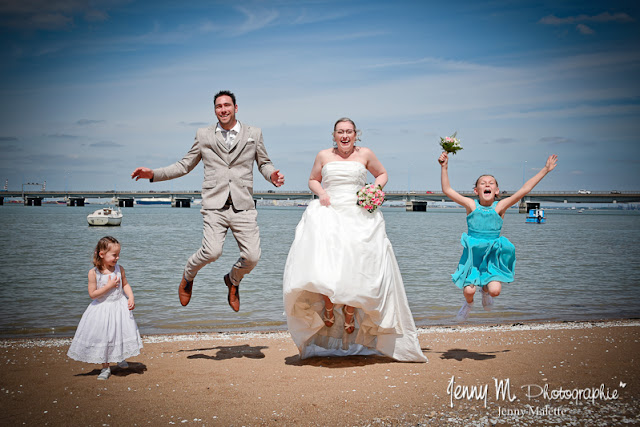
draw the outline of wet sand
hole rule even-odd
[[[112,366],[112,378],[98,382],[99,366],[73,361],[66,356],[71,339],[48,339],[0,340],[0,421],[2,425],[85,425],[89,426],[172,425],[483,425],[534,425],[565,424],[590,425],[640,424],[640,320],[604,321],[420,328],[418,338],[429,363],[400,363],[381,357],[316,358],[301,360],[287,332],[143,336],[144,346],[140,355],[130,359],[127,370]]]

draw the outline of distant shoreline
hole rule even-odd
[[[609,319],[565,321],[527,321],[512,323],[484,325],[471,325],[467,324],[455,325],[437,325],[430,327],[417,327],[418,335],[425,335],[435,333],[470,333],[496,331],[565,330],[633,326],[640,327],[640,318],[623,318],[619,319],[611,318]],[[286,338],[290,337],[287,330],[274,329],[262,331],[249,330],[209,332],[180,332],[161,334],[141,334],[144,343],[199,341],[213,339],[238,339],[247,340],[253,338]],[[7,348],[15,345],[21,347],[57,347],[71,344],[73,336],[66,337],[30,337],[0,338],[0,348]]]

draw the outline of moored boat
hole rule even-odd
[[[136,204],[143,205],[161,205],[165,204],[167,205],[171,205],[172,201],[171,197],[146,197],[148,198],[144,198],[136,199]]]
[[[545,214],[543,209],[536,208],[538,209],[530,209],[526,217],[526,223],[536,223],[541,224],[546,223],[546,219]]]
[[[117,226],[121,225],[122,220],[123,216],[120,210],[109,207],[99,209],[88,215],[87,218],[88,224],[92,226]]]

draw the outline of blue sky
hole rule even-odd
[[[465,149],[451,159],[450,174],[453,187],[468,191],[479,174],[494,173],[502,190],[514,190],[542,167],[549,153],[559,154],[559,166],[538,185],[538,190],[640,190],[640,5],[633,1],[355,1],[174,1],[0,0],[0,186],[8,179],[10,189],[19,189],[23,182],[47,181],[47,189],[200,190],[202,167],[177,180],[154,184],[129,180],[136,166],[161,167],[179,160],[190,148],[197,128],[215,123],[211,96],[220,89],[231,89],[237,96],[239,120],[262,128],[269,156],[286,177],[285,190],[304,190],[316,152],[330,146],[332,125],[338,117],[350,116],[363,132],[361,144],[373,149],[389,172],[388,190],[439,190],[438,139],[456,131]],[[272,188],[259,174],[255,176],[255,190]]]

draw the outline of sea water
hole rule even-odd
[[[229,231],[221,258],[199,271],[194,283],[192,300],[186,308],[179,304],[177,289],[186,260],[200,247],[202,236],[202,217],[198,207],[140,206],[122,209],[125,218],[119,227],[91,227],[85,217],[100,206],[71,207],[54,205],[35,207],[7,204],[0,207],[0,337],[72,336],[83,312],[91,301],[87,292],[87,278],[93,250],[98,240],[105,235],[115,236],[122,244],[120,263],[134,292],[136,306],[134,314],[142,334],[232,331],[287,330],[283,313],[282,278],[286,258],[304,207],[258,206],[262,254],[260,263],[241,283],[241,311],[235,314],[227,304],[227,289],[222,279],[239,256],[236,242]],[[515,244],[517,257],[515,281],[505,285],[491,312],[484,311],[478,297],[468,324],[498,324],[537,321],[579,320],[640,317],[640,212],[623,210],[587,210],[583,213],[569,210],[546,210],[547,224],[526,224],[525,216],[512,209],[505,216],[503,234]],[[462,292],[452,284],[450,275],[455,270],[462,251],[460,236],[467,228],[463,209],[431,209],[426,212],[407,212],[401,208],[386,208],[382,209],[386,224],[386,230],[399,264],[411,310],[417,325],[423,327],[455,324],[455,315],[462,303]]]

